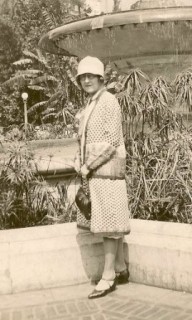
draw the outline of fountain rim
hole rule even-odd
[[[159,23],[173,22],[184,21],[192,21],[192,6],[186,6],[184,7],[180,6],[178,7],[149,8],[144,9],[140,9],[123,11],[112,13],[103,14],[81,19],[67,23],[61,26],[55,28],[51,30],[41,37],[38,46],[43,50],[47,52],[60,55],[71,56],[76,56],[61,48],[58,45],[59,40],[75,34],[88,33],[94,30],[108,29],[112,29],[116,27],[123,27],[127,25],[133,25]]]

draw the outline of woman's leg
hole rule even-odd
[[[117,251],[118,241],[118,239],[104,237],[104,254],[105,260],[103,273],[102,278],[106,280],[113,280],[115,277],[115,263]]]
[[[92,299],[97,298],[103,296],[112,291],[115,290],[116,285],[116,281],[115,264],[117,252],[118,243],[119,239],[110,238],[104,237],[104,258],[105,258],[103,274],[102,273],[102,278],[99,282],[94,290],[88,297],[88,298]]]
[[[116,273],[119,273],[125,270],[126,270],[127,267],[125,261],[123,246],[123,237],[122,237],[117,240],[118,241],[117,246],[117,250],[115,264],[115,269]]]

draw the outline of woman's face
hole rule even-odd
[[[87,74],[80,75],[79,78],[81,85],[84,91],[88,93],[91,97],[93,95],[102,88],[103,84],[104,83],[100,80],[99,76],[93,74],[85,73]]]

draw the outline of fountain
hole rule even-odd
[[[100,15],[69,23],[50,31],[40,39],[40,48],[48,52],[56,54],[60,54],[82,58],[87,55],[96,56],[106,63],[111,62],[120,72],[127,73],[132,68],[137,67],[141,69],[153,78],[155,75],[163,75],[169,78],[174,77],[176,73],[190,66],[192,61],[192,39],[191,34],[192,30],[192,1],[176,1],[172,0],[166,1],[166,8],[164,0],[150,1],[152,0],[137,1],[132,7],[137,9],[108,14]],[[153,8],[150,7],[153,2]],[[189,3],[191,6],[185,6]]]

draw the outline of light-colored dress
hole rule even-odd
[[[79,210],[77,214],[77,226],[80,228],[88,228],[91,232],[105,236],[121,236],[130,232],[129,215],[126,184],[125,179],[126,154],[123,137],[120,107],[116,98],[104,89],[102,89],[93,96],[85,109],[84,115],[80,121],[80,155],[81,166],[85,163],[91,174],[90,179],[83,179],[83,186],[90,194],[92,207],[91,214],[91,221],[87,221]]]

